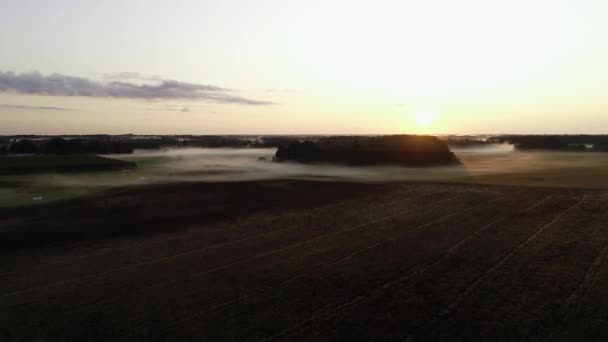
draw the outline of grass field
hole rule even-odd
[[[607,191],[500,186],[417,183],[356,184],[343,182],[267,181],[261,182],[155,185],[43,206],[0,210],[3,244],[0,256],[0,338],[4,340],[89,340],[314,341],[335,340],[551,341],[604,341],[608,335],[608,268]]]

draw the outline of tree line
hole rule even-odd
[[[288,144],[298,138],[287,136],[262,136],[258,137],[244,136],[222,136],[216,135],[199,136],[191,135],[169,136],[147,136],[125,135],[118,136],[104,135],[94,135],[90,136],[63,136],[59,137],[29,136],[0,137],[0,154],[122,154],[131,153],[136,149],[152,149],[198,147],[203,148],[272,148]]]
[[[504,135],[490,138],[490,142],[501,143],[511,143],[518,149],[523,150],[540,149],[549,150],[572,151],[595,151],[608,152],[608,135]]]

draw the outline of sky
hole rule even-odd
[[[212,0],[108,0],[100,1],[78,0],[0,0],[0,134],[316,134],[385,134],[608,133],[608,1],[602,0],[492,0],[426,1],[358,0]]]

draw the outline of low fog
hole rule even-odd
[[[571,168],[594,167],[608,165],[608,155],[600,153],[551,152],[545,151],[516,151],[512,145],[504,144],[464,148],[456,148],[452,149],[461,161],[461,165],[437,167],[411,168],[395,166],[343,166],[324,164],[311,165],[283,162],[273,162],[272,158],[277,149],[220,149],[200,148],[170,149],[155,151],[137,151],[131,156],[117,155],[112,157],[136,162],[144,169],[155,170],[145,180],[150,181],[228,181],[266,179],[316,179],[362,181],[429,180],[440,181],[463,180],[480,177],[503,174],[547,172]]]
[[[371,182],[396,181],[421,181],[568,187],[603,188],[607,186],[604,175],[608,173],[608,154],[591,152],[517,151],[510,144],[452,149],[461,161],[460,165],[438,167],[410,168],[394,166],[355,167],[331,165],[309,165],[271,161],[276,149],[189,148],[156,150],[136,150],[132,155],[112,155],[108,157],[135,162],[139,166],[135,170],[77,173],[60,173],[5,176],[0,188],[0,206],[11,206],[36,201],[47,201],[84,195],[118,187],[156,183],[179,182],[204,182],[282,179],[293,179]]]

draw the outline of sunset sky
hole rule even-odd
[[[138,134],[391,133],[608,133],[608,0],[556,0],[496,1],[484,0],[436,1],[241,0],[105,1],[57,0],[53,1],[0,0],[0,134],[47,134],[134,133]]]

